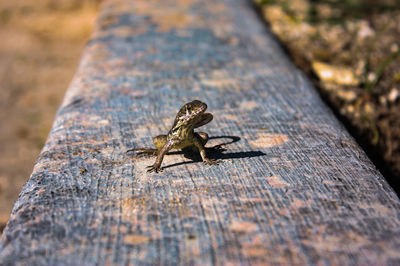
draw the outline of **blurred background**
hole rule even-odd
[[[267,23],[275,35],[286,49],[292,59],[311,79],[324,99],[377,166],[391,186],[400,194],[400,0],[254,0],[261,16]]]
[[[0,0],[0,126],[0,234],[8,220],[13,204],[32,171],[34,163],[47,137],[58,107],[77,67],[82,50],[92,31],[99,7],[101,1],[97,0]]]
[[[400,0],[254,0],[256,8],[293,60],[312,80],[326,101],[340,118],[380,169],[389,182],[399,193],[400,179]],[[0,233],[6,224],[14,202],[31,172],[35,161],[46,139],[58,107],[77,67],[82,50],[92,31],[101,0],[0,0],[0,162]]]

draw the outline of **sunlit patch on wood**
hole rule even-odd
[[[239,120],[238,116],[231,114],[227,113],[229,114],[223,114],[219,115],[218,119],[223,119],[233,121],[239,121],[240,119]]]
[[[212,72],[210,76],[204,77],[201,81],[202,84],[206,86],[213,87],[220,89],[233,88],[231,87],[236,88],[238,87],[237,82],[237,80],[232,77],[229,73],[223,70],[216,70]]]
[[[288,142],[289,140],[288,136],[284,134],[263,133],[262,133],[258,133],[257,135],[256,133],[256,139],[252,140],[249,140],[250,144],[255,148],[269,148],[284,144]]]
[[[126,244],[134,245],[138,245],[146,243],[150,241],[150,238],[145,236],[139,235],[128,235],[124,237],[123,242]]]
[[[290,184],[283,180],[281,177],[277,176],[274,175],[274,176],[267,177],[268,184],[275,188],[282,188],[290,186]]]
[[[258,228],[257,224],[250,222],[234,220],[229,226],[229,229],[237,233],[248,233],[253,232],[258,230]]]
[[[259,104],[254,101],[244,101],[240,103],[240,107],[238,107],[242,110],[252,110],[257,107],[259,107]]]
[[[225,79],[209,79],[203,80],[200,82],[204,85],[212,87],[220,88],[224,88],[229,87],[236,86],[236,81],[232,79],[227,78]]]

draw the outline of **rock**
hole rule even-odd
[[[338,85],[355,86],[359,84],[359,80],[356,76],[351,68],[331,65],[317,61],[312,61],[312,68],[315,73],[319,78],[321,80],[325,82],[332,82],[338,84]]]
[[[351,90],[338,90],[336,94],[338,97],[346,102],[350,102],[354,101],[357,97],[357,93]]]
[[[379,102],[382,104],[380,105],[386,106],[387,104],[387,100],[385,96],[381,95],[380,97],[379,95]]]
[[[375,32],[370,26],[368,22],[364,20],[361,20],[358,24],[357,41],[362,42],[366,39],[371,37],[375,36]]]
[[[395,43],[393,43],[390,47],[390,51],[393,53],[395,53],[399,51],[399,45]]]
[[[376,74],[372,72],[368,73],[367,77],[367,81],[370,82],[374,82],[374,81],[376,78]]]
[[[347,113],[351,114],[355,112],[355,108],[354,105],[348,105],[346,108]]]
[[[393,88],[389,93],[387,97],[390,102],[393,103],[399,98],[399,89],[395,88]]]
[[[373,105],[369,102],[365,103],[365,104],[363,108],[363,114],[368,117],[373,117],[374,113],[374,109]]]
[[[320,3],[322,4],[315,4],[317,13],[319,17],[320,18],[324,19],[328,19],[333,16],[333,10],[331,6],[331,5],[324,3]]]

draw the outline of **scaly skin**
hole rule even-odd
[[[212,114],[205,112],[207,105],[201,101],[195,100],[184,105],[179,111],[175,118],[174,123],[167,135],[160,135],[153,138],[153,142],[156,149],[132,149],[144,154],[158,155],[153,165],[147,167],[149,172],[158,172],[162,171],[161,165],[164,157],[170,149],[182,149],[188,147],[193,147],[199,150],[201,156],[204,164],[218,164],[218,161],[207,158],[205,149],[204,147],[208,140],[208,134],[203,132],[194,132],[194,128],[202,126],[210,122],[213,118]]]

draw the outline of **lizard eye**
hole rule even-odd
[[[191,106],[187,106],[186,109],[187,112],[190,113],[191,113],[192,109]]]

